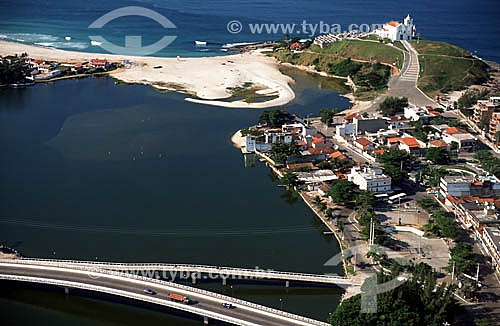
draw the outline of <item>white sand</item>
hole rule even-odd
[[[64,61],[85,61],[95,58],[104,58],[115,61],[127,59],[137,64],[130,68],[114,73],[113,77],[128,82],[150,84],[159,88],[174,90],[196,95],[199,99],[185,99],[194,102],[236,108],[264,108],[283,105],[293,100],[295,95],[289,84],[293,80],[279,71],[278,66],[274,59],[261,54],[257,51],[250,53],[216,57],[196,58],[181,58],[141,57],[88,53],[63,50],[33,46],[17,43],[0,41],[0,56],[27,53],[31,57],[37,59]],[[250,82],[261,87],[269,94],[277,94],[278,98],[266,102],[248,103],[242,101],[226,102],[219,100],[232,96],[226,88],[241,86],[246,82]],[[163,66],[159,69],[154,69],[155,66]]]

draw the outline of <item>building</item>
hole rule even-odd
[[[366,190],[371,191],[375,193],[387,193],[391,192],[391,178],[383,173],[381,169],[377,168],[367,167],[353,167],[350,174],[348,176],[348,180],[359,186],[361,190]]]
[[[449,195],[455,197],[466,196],[470,196],[471,185],[475,180],[475,176],[446,176],[440,179],[440,190],[444,199]]]
[[[492,266],[494,267],[497,273],[500,273],[500,227],[483,227],[479,229],[480,236],[478,237],[482,246],[491,259]]]
[[[354,141],[354,145],[358,148],[364,151],[371,151],[375,149],[374,144],[370,141],[367,139],[363,137],[359,138]]]
[[[428,147],[431,148],[448,148],[448,144],[442,140],[436,139],[438,140],[433,140],[428,143]]]
[[[419,156],[423,154],[423,150],[426,146],[426,144],[418,140],[414,137],[396,137],[387,139],[387,146],[390,148],[397,148],[402,151]]]
[[[500,97],[491,97],[487,100],[479,100],[473,107],[474,111],[472,119],[476,124],[480,124],[484,120],[490,121],[494,112],[500,112]]]
[[[90,64],[93,68],[108,68],[109,66],[109,62],[105,59],[91,59]]]
[[[500,141],[497,141],[497,132],[499,132],[500,130],[500,112],[493,112],[491,117],[489,131],[491,139],[497,142],[497,146],[500,146]]]
[[[423,107],[419,107],[411,105],[412,106],[405,107],[404,110],[404,117],[412,121],[422,121],[423,123],[427,123],[433,118],[440,115],[439,112],[433,111],[432,108]]]
[[[442,134],[442,140],[449,145],[456,144],[458,150],[460,151],[464,150],[468,151],[472,151],[476,145],[477,139],[465,130],[455,127],[446,128]]]
[[[402,23],[394,21],[389,22],[384,24],[381,28],[375,30],[374,32],[378,37],[383,38],[387,38],[393,41],[408,40],[412,40],[415,34],[416,29],[412,19],[409,14]]]

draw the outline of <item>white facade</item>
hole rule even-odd
[[[348,180],[359,186],[361,190],[366,190],[371,191],[375,193],[387,193],[391,191],[391,183],[392,181],[390,177],[383,174],[382,170],[377,168],[365,167],[361,168],[353,167],[350,174],[348,176]]]
[[[404,19],[403,23],[401,23],[394,21],[389,22],[383,25],[383,27],[378,29],[374,31],[376,35],[382,38],[388,38],[393,41],[406,40],[410,40],[414,37],[415,31],[415,26],[412,19],[408,13],[408,16]]]

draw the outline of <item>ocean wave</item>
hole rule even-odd
[[[7,34],[2,34],[6,39],[10,39],[21,42],[27,42],[31,43],[40,42],[51,42],[56,41],[60,38],[58,37],[53,35],[37,33],[5,33]]]
[[[242,46],[256,44],[256,42],[241,42],[239,43],[228,43],[223,45],[222,48],[232,48],[238,46]]]
[[[60,48],[65,49],[85,49],[89,47],[88,43],[80,42],[35,42],[34,44],[46,47]]]
[[[92,40],[91,43],[92,46],[100,46],[103,44],[101,42],[95,41]]]

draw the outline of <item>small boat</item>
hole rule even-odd
[[[66,36],[65,39],[65,40],[70,41],[71,39],[71,37],[70,36]]]
[[[207,45],[207,42],[205,41],[195,41],[195,44],[198,46],[203,46]]]

